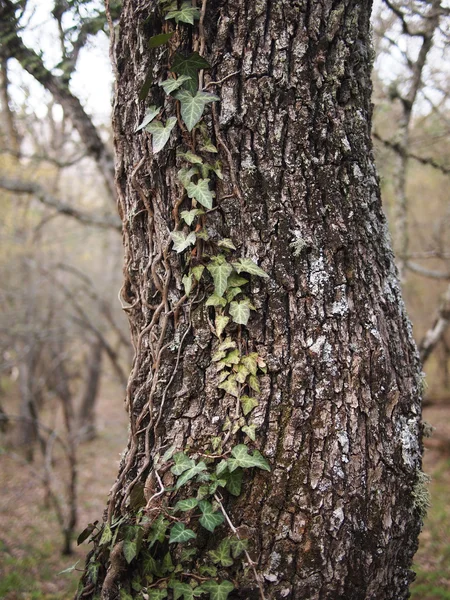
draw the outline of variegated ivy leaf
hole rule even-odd
[[[198,175],[198,169],[196,168],[191,168],[189,169],[183,168],[179,170],[177,175],[183,186],[186,188],[189,183],[190,183],[192,178],[194,175]]]
[[[270,467],[268,463],[258,450],[254,450],[252,455],[249,454],[248,448],[245,444],[241,444],[234,447],[231,452],[232,457],[227,460],[229,471],[232,472],[238,468],[248,468],[257,467],[263,470],[270,471]]]
[[[198,7],[193,7],[191,2],[184,2],[179,10],[172,10],[168,12],[165,18],[167,20],[174,19],[176,23],[182,22],[194,25],[194,20],[198,20],[200,17],[200,12]]]
[[[235,297],[241,293],[242,293],[242,289],[238,287],[233,287],[235,288],[228,289],[227,288],[226,297],[227,303],[230,303]],[[228,287],[229,288],[229,284]]]
[[[220,338],[224,330],[230,319],[228,316],[221,315],[217,315],[215,319],[215,324],[216,336]]]
[[[181,102],[181,116],[189,132],[191,131],[200,120],[203,114],[205,106],[209,103],[221,100],[218,96],[202,91],[197,91],[194,96],[187,90],[181,90],[176,94],[175,98]]]
[[[176,489],[178,489],[190,480],[200,474],[207,470],[206,464],[202,461],[189,469],[183,472],[183,473],[178,479],[176,485]]]
[[[231,557],[231,543],[229,538],[224,538],[220,543],[218,547],[214,550],[209,551],[209,554],[214,564],[219,564],[224,567],[232,566],[233,560]]]
[[[181,231],[173,231],[170,235],[172,239],[173,243],[174,250],[178,253],[183,251],[190,246],[196,244],[196,235],[194,232],[190,232],[187,236]]]
[[[135,129],[135,133],[143,129],[153,121],[159,113],[161,109],[161,108],[154,105],[153,105],[148,108],[144,118],[140,125]]]
[[[232,263],[235,269],[239,273],[244,272],[264,278],[268,278],[270,276],[258,266],[252,259],[246,258],[239,258],[236,262]]]
[[[208,209],[212,209],[213,200],[215,193],[209,189],[209,179],[201,179],[196,183],[190,182],[185,186],[188,194],[189,198],[194,198],[203,206]]]
[[[226,299],[217,295],[218,294],[213,294],[205,301],[205,306],[218,306],[225,307],[227,303]]]
[[[230,374],[230,372],[224,369],[218,373],[218,383],[222,383]]]
[[[185,471],[191,468],[195,465],[195,462],[191,459],[183,452],[177,452],[173,457],[174,463],[175,463],[171,470],[172,473],[177,476],[181,475]]]
[[[231,239],[227,238],[224,238],[218,242],[218,246],[232,250],[236,250],[236,248]]]
[[[224,256],[220,255],[217,257],[215,257],[207,267],[208,271],[210,272],[213,279],[214,285],[214,292],[217,296],[222,297],[227,288],[227,281],[233,270],[232,266],[226,261]]]
[[[236,538],[231,538],[231,542],[232,554],[233,558],[237,558],[248,549],[249,541],[248,539],[242,539],[235,537]]]
[[[259,382],[257,377],[253,375],[252,374],[249,378],[248,383],[251,389],[255,391],[255,392],[259,394],[260,393],[260,389]]]
[[[237,345],[235,341],[230,338],[229,336],[219,345],[218,350],[223,351],[233,349],[237,347]]]
[[[216,161],[213,165],[210,165],[210,168],[216,175],[220,180],[223,180],[222,168],[222,164],[220,161]]]
[[[250,309],[247,303],[244,301],[236,302],[238,301],[232,301],[229,308],[230,315],[232,316],[234,322],[238,324],[247,325],[250,315]]]
[[[203,151],[213,153],[217,153],[218,151],[216,147],[209,138],[204,138],[203,141],[202,146],[199,148]]]
[[[199,507],[202,512],[202,516],[199,520],[200,524],[206,529],[211,532],[214,532],[215,528],[223,523],[224,519],[222,514],[214,510],[210,502],[203,500],[199,502]]]
[[[239,468],[231,473],[228,472],[226,475],[227,479],[226,489],[233,495],[237,497],[241,494],[241,489],[243,477],[243,470]]]
[[[185,512],[189,511],[197,507],[199,501],[195,498],[189,498],[185,500],[181,500],[177,502],[174,508],[175,511],[179,510]]]
[[[184,523],[178,522],[171,528],[170,533],[169,543],[180,543],[188,541],[189,539],[193,539],[197,536],[191,529],[186,529]]]
[[[188,226],[190,226],[193,222],[196,216],[203,214],[205,212],[201,209],[193,209],[189,211],[181,211],[180,215],[181,217]]]
[[[164,90],[167,95],[168,95],[177,90],[187,81],[192,78],[186,75],[182,75],[175,79],[171,78],[164,81],[159,84]]]
[[[256,425],[252,424],[247,426],[242,427],[242,431],[253,441],[257,440],[256,439]]]
[[[165,127],[160,121],[152,122],[146,127],[147,131],[152,134],[152,149],[154,154],[158,153],[159,151],[163,149],[170,137],[170,133],[178,121],[175,117],[170,117],[167,121]]]
[[[226,355],[222,360],[222,361],[226,366],[230,367],[233,365],[238,365],[240,361],[240,354],[238,349],[234,349],[226,354]]]
[[[253,409],[257,407],[259,403],[257,399],[256,398],[252,398],[249,396],[241,396],[240,400],[242,405],[242,411],[246,417],[249,413],[251,413]]]
[[[236,379],[239,383],[244,384],[249,373],[248,369],[242,364],[237,365]]]
[[[257,374],[258,362],[258,354],[255,352],[242,357],[241,361],[242,363],[248,370],[252,375],[256,375]]]
[[[191,152],[180,152],[182,153],[177,153],[177,157],[179,157],[183,158],[192,164],[197,164],[201,165],[203,163],[202,158],[198,156]]]
[[[228,280],[228,287],[231,288],[236,287],[240,287],[246,284],[249,280],[244,278],[237,274],[237,273],[233,272],[230,276]]]
[[[189,296],[192,288],[193,278],[192,280],[192,275],[188,274],[190,275],[184,275],[182,279],[182,281],[186,295]]]

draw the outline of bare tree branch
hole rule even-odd
[[[121,232],[122,226],[118,217],[106,215],[100,216],[94,214],[90,214],[80,211],[65,203],[60,201],[49,194],[38,184],[34,182],[15,179],[0,176],[0,187],[11,192],[22,194],[31,194],[43,204],[56,210],[58,213],[72,217],[82,223],[102,228],[111,229]]]
[[[424,364],[431,354],[433,350],[442,338],[450,323],[450,284],[441,300],[437,315],[433,325],[427,332],[419,345],[419,350],[422,362]]]
[[[407,269],[408,269],[416,273],[432,279],[446,280],[450,282],[450,272],[444,272],[436,271],[429,269],[425,268],[418,264],[410,261],[407,261],[405,265]]]

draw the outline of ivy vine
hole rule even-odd
[[[246,292],[251,277],[268,278],[267,274],[250,258],[236,256],[237,248],[231,239],[210,239],[207,227],[208,213],[215,209],[216,195],[213,188],[215,179],[223,179],[222,165],[204,118],[208,106],[221,100],[218,96],[201,89],[202,71],[210,68],[208,61],[196,50],[186,56],[176,52],[170,58],[167,78],[158,84],[166,96],[163,106],[149,105],[142,121],[135,129],[135,134],[150,133],[153,154],[161,152],[178,126],[184,143],[177,150],[177,160],[180,166],[177,175],[182,196],[180,205],[190,205],[175,216],[176,227],[170,234],[172,250],[183,257],[184,271],[181,277],[186,300],[201,288],[206,292],[205,307],[214,307],[213,329],[218,341],[211,361],[216,365],[219,389],[236,399],[234,414],[224,423],[221,435],[211,438],[211,450],[203,455],[188,449],[169,448],[161,457],[158,453],[151,466],[153,492],[148,498],[137,484],[130,491],[126,515],[112,516],[101,527],[91,523],[79,536],[78,544],[89,538],[96,544],[87,567],[89,582],[96,587],[103,553],[109,553],[110,572],[123,570],[123,562],[132,574],[130,586],[120,586],[120,600],[130,600],[135,592],[146,600],[157,600],[168,598],[190,600],[203,596],[213,600],[226,600],[236,585],[226,577],[244,561],[253,571],[262,600],[264,596],[260,579],[249,553],[251,540],[242,537],[225,510],[222,493],[238,498],[241,494],[245,470],[257,469],[271,471],[268,462],[257,449],[250,449],[247,443],[230,444],[239,431],[251,442],[256,442],[257,426],[251,419],[252,411],[257,407],[260,390],[259,376],[268,372],[264,360],[255,352],[243,353],[240,342],[242,332],[255,308]],[[160,0],[159,5],[166,21],[174,23],[175,28],[193,26],[201,19],[201,10],[188,1],[181,3]],[[147,41],[150,49],[169,44],[175,32],[166,30]],[[160,473],[170,472],[173,482],[170,487],[164,485]],[[200,558],[195,544],[198,537],[203,548],[211,548]],[[150,85],[147,79],[139,96],[142,101],[147,97]],[[79,598],[86,588],[81,585]]]

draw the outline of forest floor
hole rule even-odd
[[[68,574],[57,574],[78,561],[80,569],[88,549],[86,544],[74,548],[74,555],[61,557],[62,536],[54,513],[45,507],[45,495],[40,482],[33,474],[31,468],[18,464],[9,454],[0,454],[0,600],[71,600],[75,592],[79,576],[76,570]],[[415,561],[416,580],[411,589],[412,599],[417,600],[450,600],[450,506],[449,502],[450,480],[450,405],[425,408],[424,417],[435,429],[434,437],[426,442],[424,469],[432,478],[430,485],[431,505],[420,540],[420,545]],[[101,520],[107,496],[116,475],[121,453],[125,447],[127,435],[127,420],[119,393],[105,389],[98,405],[98,438],[79,447],[79,501],[78,534],[90,521]],[[62,459],[57,467],[61,479],[65,474]]]

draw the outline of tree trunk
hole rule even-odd
[[[78,414],[78,429],[77,436],[79,440],[84,441],[93,440],[96,436],[95,411],[95,404],[97,399],[101,377],[102,369],[103,346],[99,340],[91,340],[90,352],[86,363],[85,370],[87,371],[83,393]]]
[[[125,281],[121,296],[126,302],[136,354],[127,392],[131,426],[129,444],[110,496],[108,516],[115,542],[110,545],[109,525],[96,534],[80,590],[84,598],[136,598],[136,580],[150,598],[172,598],[173,575],[144,577],[149,527],[161,513],[174,524],[180,520],[199,535],[189,544],[195,556],[183,564],[177,545],[162,537],[152,559],[158,560],[169,550],[191,585],[204,581],[211,550],[231,535],[248,540],[248,553],[226,565],[222,561],[202,592],[212,598],[225,598],[214,587],[231,580],[230,599],[406,599],[422,514],[418,496],[421,462],[420,427],[421,369],[401,297],[381,203],[370,138],[371,110],[370,2],[319,0],[313,3],[299,0],[209,0],[203,3],[200,23],[179,26],[167,47],[148,50],[147,39],[164,31],[164,19],[154,1],[125,0],[117,48],[118,81],[114,117],[117,158],[116,180],[125,239]],[[197,240],[195,250],[174,253],[169,232],[180,228],[179,210],[191,208],[176,175],[184,160],[175,156],[177,147],[198,151],[198,134],[174,133],[163,152],[152,154],[149,134],[134,131],[143,118],[144,105],[137,99],[150,72],[154,83],[150,104],[161,105],[165,96],[156,83],[166,76],[176,46],[184,56],[197,49],[213,67],[204,73],[204,85],[221,97],[204,119],[223,164],[223,181],[215,178],[216,207],[200,220],[196,232],[206,230],[210,240]],[[221,487],[211,502],[226,522],[206,536],[191,513],[171,513],[174,502],[187,496],[173,491],[177,465],[159,458],[170,445],[197,461],[214,453],[227,461],[236,445],[247,444],[251,454],[257,447],[272,469],[245,469],[241,494],[236,497]],[[229,323],[219,341],[214,332],[215,309],[204,305],[214,286],[206,274],[186,299],[181,279],[196,264],[213,265],[218,241],[230,238],[235,246],[228,260],[253,259],[270,277],[251,277],[244,290],[255,308],[247,326]],[[237,394],[221,389],[215,353],[226,335],[237,343],[239,357],[257,353],[259,390],[256,407],[245,416],[239,407],[239,396],[258,386],[258,382],[244,383]],[[144,514],[143,549],[130,557],[130,538],[117,523],[133,524]],[[195,497],[197,483],[187,487]],[[166,100],[166,119],[172,105]]]

